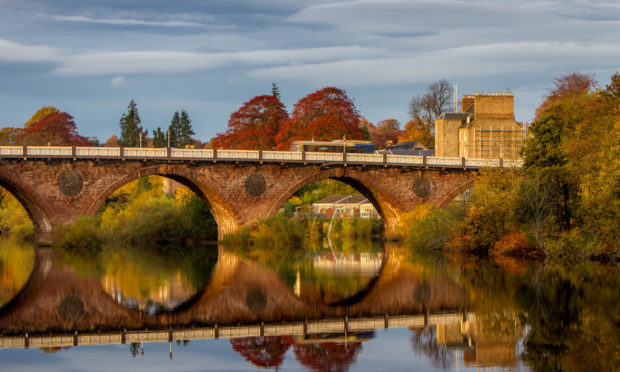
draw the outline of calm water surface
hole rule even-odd
[[[383,245],[367,241],[349,242],[314,248],[312,253],[301,253],[293,247],[251,251],[210,247],[161,247],[148,253],[129,247],[108,248],[99,256],[86,258],[3,240],[0,245],[0,368],[8,370],[226,370],[235,371],[263,369],[336,371],[417,370],[487,370],[542,371],[620,370],[620,270],[596,264],[563,265],[551,263],[544,265],[513,261],[457,261],[417,254],[397,244]]]

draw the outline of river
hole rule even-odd
[[[155,249],[152,253],[129,247],[108,248],[95,257],[80,257],[9,240],[0,241],[0,368],[10,370],[166,370],[255,370],[264,368],[290,371],[471,370],[549,371],[618,370],[620,363],[620,271],[616,268],[593,263],[570,264],[555,262],[537,263],[507,260],[498,261],[449,258],[413,252],[401,244],[354,241],[312,248],[310,252],[288,254],[282,251],[235,249],[214,246]]]

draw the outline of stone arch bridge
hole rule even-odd
[[[516,163],[496,159],[491,160],[372,154],[285,152],[268,151],[122,148],[38,147],[15,146],[0,148],[0,185],[13,194],[26,209],[34,224],[36,244],[48,244],[54,242],[53,225],[72,223],[78,216],[95,214],[111,194],[126,183],[145,176],[157,175],[169,178],[186,185],[208,204],[217,222],[220,236],[238,230],[241,226],[276,214],[286,200],[302,187],[319,180],[334,179],[350,184],[370,200],[384,220],[387,237],[397,236],[397,226],[404,213],[411,211],[424,201],[443,207],[462,191],[471,187],[479,169],[483,167],[520,166]]]

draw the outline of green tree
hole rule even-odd
[[[140,137],[146,138],[148,131],[144,130],[141,125],[141,121],[135,101],[132,99],[128,106],[128,112],[123,114],[120,120],[121,136],[119,143],[121,146],[128,147],[138,147],[140,142]]]
[[[193,144],[192,136],[196,133],[192,130],[191,121],[189,116],[185,110],[181,110],[181,112],[177,111],[174,114],[171,120],[171,123],[169,127],[170,139],[170,143],[176,147],[181,148]]]
[[[163,147],[167,147],[167,140],[166,135],[167,134],[162,131],[161,127],[156,128],[158,129],[152,131],[153,139],[153,146],[159,148]]]

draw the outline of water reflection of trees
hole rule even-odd
[[[437,342],[435,327],[424,327],[422,328],[412,328],[411,343],[414,353],[419,356],[421,355],[427,357],[430,361],[433,367],[439,369],[446,369],[451,368],[454,363],[454,356],[445,345],[442,345]]]
[[[0,240],[0,307],[10,301],[22,288],[26,284],[34,265],[34,248],[32,244],[26,243],[11,239]]]
[[[331,342],[321,342],[323,343],[297,344],[294,345],[294,352],[298,361],[303,365],[313,370],[320,371],[328,371],[332,372],[347,371],[350,365],[354,363],[358,354],[362,349],[362,342],[341,343]]]
[[[255,366],[266,368],[280,366],[284,360],[284,356],[294,341],[291,336],[264,336],[260,337],[234,338],[229,340],[233,349]]]

